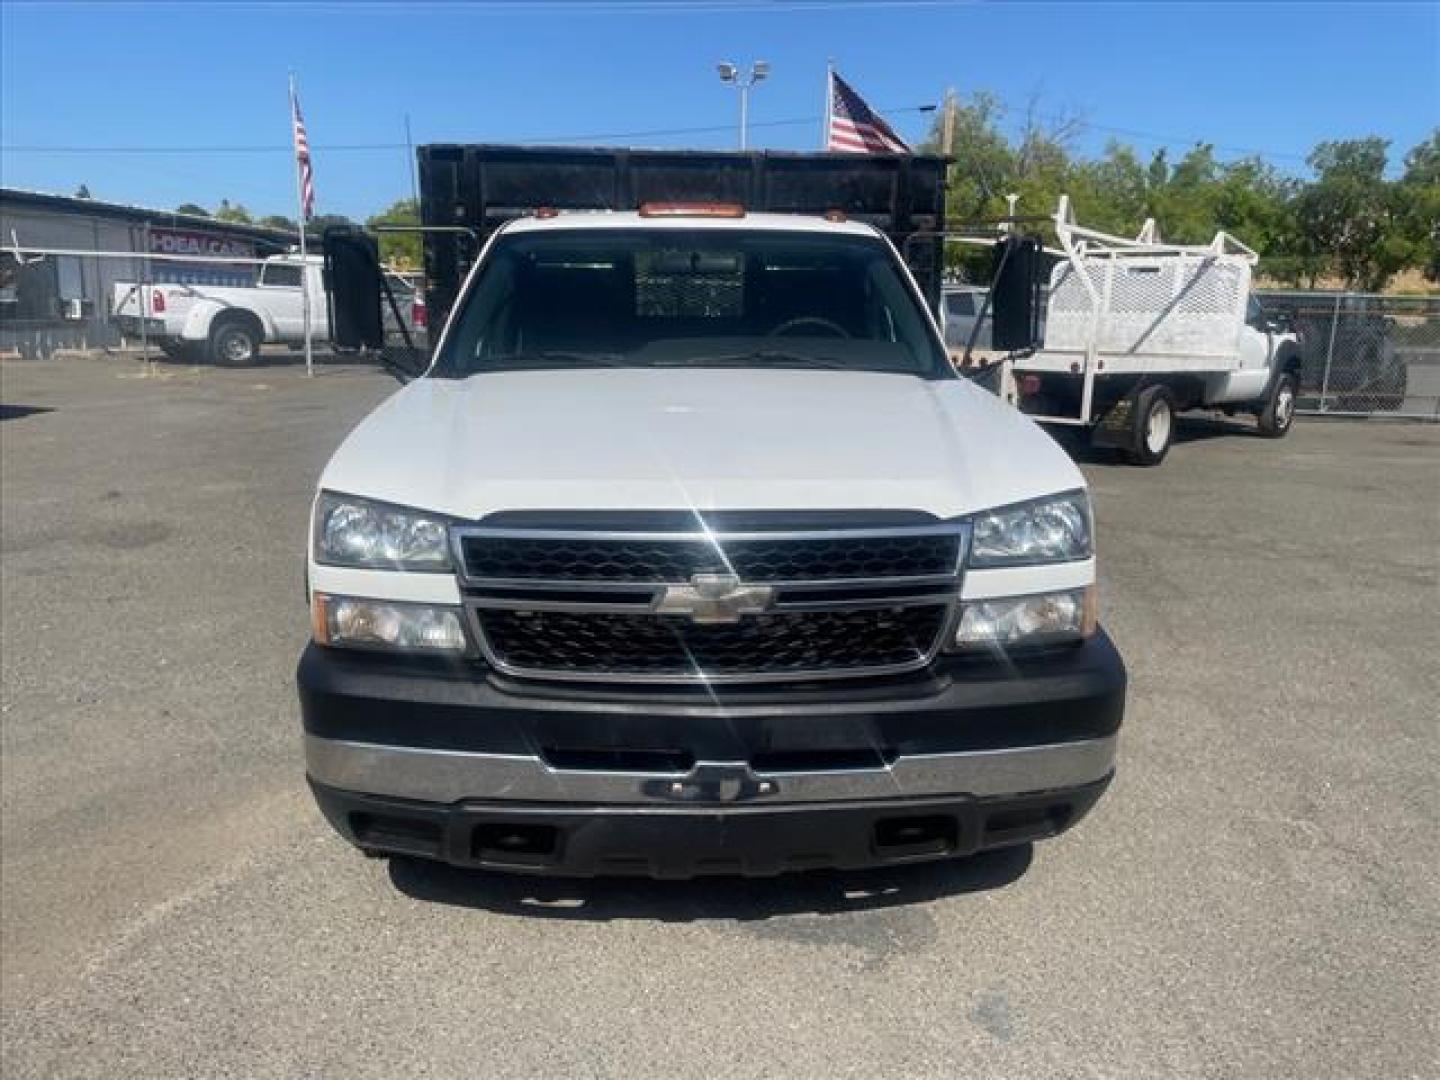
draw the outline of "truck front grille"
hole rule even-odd
[[[704,536],[658,537],[577,537],[466,536],[461,543],[467,571],[471,578],[550,581],[683,582],[701,573],[730,573],[747,582],[808,581],[953,575],[958,553],[958,534],[954,531],[916,535],[818,536],[790,539],[749,536],[723,539]]]
[[[697,625],[684,618],[636,614],[495,610],[480,611],[480,623],[492,650],[510,666],[575,676],[670,676],[694,674],[697,678],[740,675],[790,676],[895,668],[924,663],[946,618],[948,606],[932,603],[925,606],[875,610],[834,610],[776,613],[752,616],[732,625]]]
[[[501,671],[517,676],[592,681],[618,680],[684,682],[787,680],[893,673],[921,668],[936,656],[956,605],[965,532],[959,523],[883,528],[729,532],[661,532],[470,527],[459,530],[456,540],[463,588],[474,631],[488,660]],[[704,601],[714,588],[746,591],[736,611],[715,613]]]

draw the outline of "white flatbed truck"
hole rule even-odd
[[[1176,431],[1175,414],[1186,409],[1209,408],[1256,415],[1262,435],[1285,436],[1293,422],[1301,359],[1297,337],[1268,316],[1250,290],[1257,253],[1222,230],[1206,246],[1164,243],[1151,219],[1133,240],[1078,225],[1069,198],[1062,195],[1053,220],[1062,258],[1051,271],[1042,347],[1035,352],[1004,360],[1000,394],[1040,423],[1087,428],[1095,445],[1118,448],[1137,464],[1156,465],[1166,456]]]

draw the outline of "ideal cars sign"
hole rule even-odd
[[[197,232],[165,229],[152,229],[150,233],[150,244],[152,252],[168,254],[220,257],[255,258],[255,249],[252,242]]]

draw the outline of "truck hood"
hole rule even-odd
[[[585,369],[487,373],[460,380],[423,378],[400,390],[362,421],[333,456],[320,481],[323,488],[474,520],[504,509],[589,509],[876,509],[921,511],[943,518],[1084,486],[1079,470],[1048,436],[1020,413],[965,380],[932,381],[896,374],[802,370],[672,369]]]

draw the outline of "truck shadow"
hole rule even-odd
[[[963,858],[854,872],[812,871],[770,878],[708,877],[679,881],[626,878],[562,879],[461,869],[424,860],[395,857],[389,860],[389,878],[397,890],[414,899],[514,916],[580,921],[649,920],[680,923],[701,920],[759,921],[782,916],[847,914],[882,909],[1002,888],[1021,878],[1033,860],[1032,843]]]
[[[1196,443],[1221,438],[1262,438],[1253,421],[1247,419],[1184,415],[1177,417],[1172,449],[1187,443]],[[1119,449],[1094,447],[1086,434],[1069,428],[1049,428],[1050,435],[1077,463],[1134,468]]]
[[[0,421],[18,419],[28,416],[42,414],[54,411],[52,407],[0,404]]]

